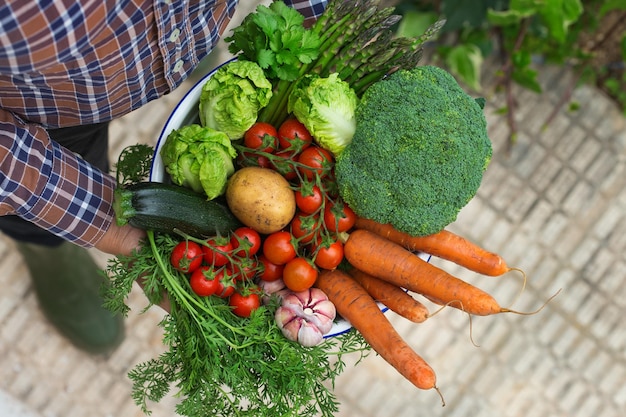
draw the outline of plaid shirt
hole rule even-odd
[[[115,184],[111,176],[96,169],[76,155],[49,139],[45,129],[105,122],[121,116],[177,88],[216,44],[233,15],[238,0],[198,0],[193,2],[170,0],[34,0],[17,2],[4,2],[0,6],[0,215],[15,214],[85,248],[95,245],[111,224],[113,217],[111,203]],[[320,15],[327,0],[284,0],[308,18]]]

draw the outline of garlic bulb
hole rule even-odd
[[[291,292],[283,296],[282,303],[275,313],[275,319],[284,336],[293,341],[297,341],[304,346],[309,347],[319,344],[323,339],[323,335],[329,332],[332,327],[336,312],[335,306],[328,298],[324,292],[316,288],[312,288],[301,292]]]

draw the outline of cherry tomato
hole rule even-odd
[[[259,278],[264,281],[268,282],[275,281],[281,278],[283,273],[284,265],[278,265],[271,262],[263,254],[258,257],[259,262],[262,266],[261,270],[258,274]]]
[[[261,238],[258,232],[251,228],[243,226],[237,229],[232,233],[230,241],[234,251],[234,254],[241,257],[246,256],[250,257],[255,255],[259,250],[261,246]]]
[[[319,210],[323,203],[324,197],[320,189],[317,185],[313,185],[310,188],[310,184],[303,184],[295,193],[295,199],[297,207],[303,212],[309,214],[314,213]]]
[[[268,260],[273,263],[279,265],[283,265],[285,264],[296,256],[296,250],[292,241],[292,235],[286,231],[281,231],[270,234],[266,237],[263,243],[263,253]]]
[[[345,232],[351,229],[354,225],[356,221],[356,215],[352,209],[344,203],[340,205],[327,205],[324,212],[323,222],[327,229],[332,232]]]
[[[227,273],[225,273],[225,269],[223,268],[216,272],[215,279],[217,279],[220,285],[215,293],[218,297],[223,298],[227,298],[235,292],[235,283],[233,277]]]
[[[232,312],[238,316],[246,318],[250,316],[252,312],[260,307],[260,298],[257,292],[253,291],[245,295],[239,292],[234,292],[229,298],[229,305],[233,308]]]
[[[298,153],[310,146],[312,142],[312,136],[303,124],[294,118],[290,118],[282,123],[278,130],[279,147],[282,149],[288,149]]]
[[[176,269],[184,273],[191,273],[199,267],[201,266],[203,258],[203,253],[200,245],[191,241],[182,241],[175,246],[170,256],[171,265]]]
[[[257,122],[245,132],[243,144],[246,147],[269,153],[273,152],[276,148],[278,143],[278,132],[272,125],[264,122]]]
[[[302,151],[298,158],[298,162],[303,165],[298,167],[299,172],[305,177],[310,180],[313,179],[316,175],[321,178],[326,176],[332,166],[333,158],[330,152],[318,146],[312,146]]]
[[[238,258],[235,263],[229,264],[226,268],[226,273],[235,281],[240,281],[251,280],[256,276],[258,268],[257,267],[257,262],[255,258]]]
[[[201,296],[210,296],[216,293],[222,285],[218,276],[217,277],[213,268],[208,266],[201,266],[192,273],[190,279],[190,285],[195,294]]]
[[[283,273],[283,280],[286,287],[295,292],[303,291],[312,287],[316,280],[318,275],[317,269],[306,259],[302,257],[297,257],[286,263]]]
[[[331,270],[336,268],[340,264],[343,259],[344,255],[343,245],[340,241],[336,241],[326,247],[324,246],[320,246],[317,251],[315,258],[315,264],[319,267],[325,269]]]
[[[293,163],[295,155],[292,151],[281,151],[274,153],[277,158],[273,159],[271,163],[274,170],[280,173],[284,178],[288,180],[294,179],[298,176],[295,170],[295,166]]]
[[[229,262],[229,258],[227,255],[233,250],[232,243],[226,238],[212,238],[207,241],[207,246],[202,247],[204,262],[215,267],[224,266]]]
[[[246,152],[242,152],[238,154],[237,161],[240,167],[245,167],[252,166],[256,166],[264,168],[272,168],[272,165],[268,157],[261,155],[257,155],[250,153]]]
[[[319,216],[315,215],[308,215],[305,213],[297,213],[291,221],[290,226],[291,234],[297,239],[299,243],[307,244],[313,241],[313,239],[317,237],[318,231],[321,226]]]

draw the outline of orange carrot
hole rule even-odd
[[[335,305],[338,313],[348,321],[357,330],[375,351],[402,375],[417,387],[421,389],[436,389],[436,377],[433,370],[408,344],[397,332],[371,296],[355,281],[347,274],[339,270],[328,271],[324,270],[318,277],[315,286],[325,292],[329,298]]]
[[[445,230],[426,236],[413,236],[399,231],[389,224],[382,224],[368,219],[358,218],[354,227],[364,229],[377,234],[412,251],[420,251],[455,263],[475,272],[490,276],[499,276],[514,269],[509,267],[500,255],[490,252],[476,244],[452,232]]]
[[[349,275],[356,281],[377,301],[382,303],[391,310],[405,318],[413,322],[418,323],[424,322],[429,316],[429,312],[426,306],[415,299],[405,291],[399,287],[354,268],[349,271]]]
[[[458,308],[470,314],[481,315],[488,315],[511,311],[501,307],[491,295],[472,285],[419,258],[418,256],[401,246],[367,230],[360,229],[352,231],[344,246],[344,256],[352,266],[362,271],[406,289],[440,301],[444,304]]]

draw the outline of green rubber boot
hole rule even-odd
[[[91,354],[104,354],[112,352],[124,340],[124,326],[122,317],[111,313],[102,306],[103,301],[100,295],[100,290],[105,278],[99,271],[99,268],[86,250],[70,243],[63,243],[55,248],[18,242],[17,246],[28,267],[41,309],[52,324],[77,347]]]

